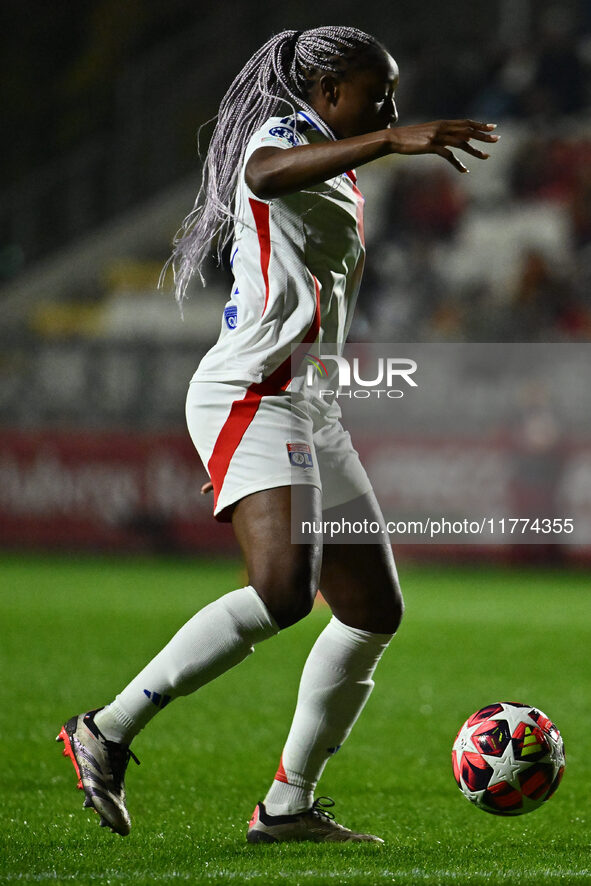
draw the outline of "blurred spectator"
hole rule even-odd
[[[514,296],[512,318],[518,330],[526,330],[531,340],[551,340],[556,336],[567,339],[587,338],[591,330],[591,316],[586,308],[577,298],[571,277],[556,268],[542,252],[536,249],[525,250]]]
[[[561,138],[548,139],[539,136],[524,141],[518,150],[512,165],[511,176],[512,191],[516,197],[550,199],[566,202],[572,199],[578,190],[580,178],[591,168],[591,142],[587,140],[568,140]]]
[[[482,88],[475,96],[470,114],[478,119],[495,120],[518,116],[525,113],[523,97],[527,95],[531,88],[536,74],[536,57],[534,49],[530,44],[521,42],[513,46],[495,46],[485,61],[485,72]]]
[[[512,190],[516,197],[531,199],[550,199],[564,204],[569,222],[573,248],[580,251],[591,246],[591,141],[587,139],[554,139],[549,143],[538,137],[523,143],[517,152],[510,174]],[[564,334],[579,338],[590,336],[589,313],[591,306],[589,287],[591,283],[590,258],[582,255],[578,260],[580,266],[573,269],[570,288],[578,297],[561,295],[562,307],[556,318],[557,326]],[[540,273],[540,262],[530,258],[529,269],[524,275],[525,288],[529,289],[527,282],[537,276],[539,284],[544,274]]]
[[[467,198],[455,175],[451,173],[443,166],[420,172],[404,169],[397,171],[393,179],[385,210],[385,235],[387,239],[402,237],[423,239],[428,241],[451,238],[457,229],[467,204]]]
[[[589,245],[591,241],[591,162],[578,171],[575,189],[569,206],[574,246],[580,248]],[[588,156],[591,160],[591,148]]]

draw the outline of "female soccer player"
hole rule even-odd
[[[451,147],[484,160],[488,155],[470,143],[496,141],[493,125],[469,121],[440,121],[398,128],[394,96],[399,77],[396,62],[376,39],[351,27],[323,27],[302,32],[289,30],[272,37],[247,63],[224,96],[206,159],[201,190],[173,253],[177,297],[182,301],[189,280],[216,243],[218,254],[229,241],[235,285],[225,308],[219,340],[202,361],[190,385],[187,403],[188,429],[212,481],[216,518],[231,521],[246,561],[249,585],[231,592],[197,612],[110,705],[69,719],[58,736],[75,766],[87,805],[101,814],[101,824],[124,836],[131,825],[125,802],[124,777],[133,737],[172,699],[189,694],[243,660],[257,644],[308,615],[319,586],[332,611],[332,619],[315,644],[304,667],[294,717],[276,774],[264,801],[257,804],[247,834],[248,841],[382,841],[340,826],[313,793],[326,763],[347,737],[372,690],[374,670],[401,621],[402,603],[390,543],[322,546],[322,538],[291,544],[291,504],[295,496],[301,513],[314,522],[348,504],[358,519],[383,520],[370,484],[333,405],[315,415],[292,409],[290,355],[294,344],[309,350],[319,340],[343,346],[350,324],[364,260],[362,204],[353,168],[389,154],[439,154],[461,172],[467,171]]]

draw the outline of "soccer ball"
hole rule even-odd
[[[460,728],[452,748],[452,763],[454,776],[463,795],[480,809],[496,815],[511,816],[533,811],[552,796],[561,781],[565,766],[564,745],[559,731],[546,715],[536,708],[513,702],[504,702],[486,706],[474,713]]]

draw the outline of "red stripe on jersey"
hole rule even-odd
[[[260,404],[261,396],[251,386],[246,392],[244,398],[234,401],[229,414],[216,440],[212,454],[208,462],[207,468],[214,488],[214,510],[232,457],[241,440],[253,419]]]
[[[207,467],[214,489],[214,511],[227,473],[230,462],[247,429],[255,416],[263,396],[274,395],[287,388],[292,379],[291,368],[293,359],[298,364],[303,359],[308,345],[317,339],[320,328],[320,289],[317,279],[313,276],[316,302],[314,318],[304,338],[292,356],[288,357],[267,379],[249,386],[243,398],[233,402],[230,412],[217,438]]]
[[[357,218],[358,230],[361,243],[365,247],[364,225],[363,216],[363,211],[365,199],[363,195],[356,184],[357,180],[356,174],[352,169],[344,173],[350,179],[353,184],[353,190],[357,199]]]
[[[364,221],[363,214],[365,198],[354,182],[353,186],[353,190],[357,199],[357,218],[358,230],[361,243],[365,248]],[[355,182],[356,178],[352,180]]]
[[[259,243],[260,251],[260,261],[262,274],[265,287],[265,297],[262,315],[264,315],[267,306],[269,294],[269,277],[268,275],[271,249],[269,213],[270,209],[268,204],[249,198],[249,202],[255,221]]]

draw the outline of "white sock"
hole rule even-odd
[[[292,814],[307,810],[313,803],[315,787],[329,758],[336,752],[346,739],[363,708],[374,686],[372,676],[383,653],[392,638],[392,634],[376,634],[349,627],[333,616],[328,625],[320,635],[309,655],[302,674],[295,713],[277,774],[265,799],[265,806],[270,815]]]
[[[226,595],[205,607],[190,619],[155,657],[110,704],[96,715],[95,723],[107,739],[128,744],[153,716],[174,698],[191,693],[231,668],[253,652],[255,644],[277,633],[279,629],[263,602],[251,585]]]

